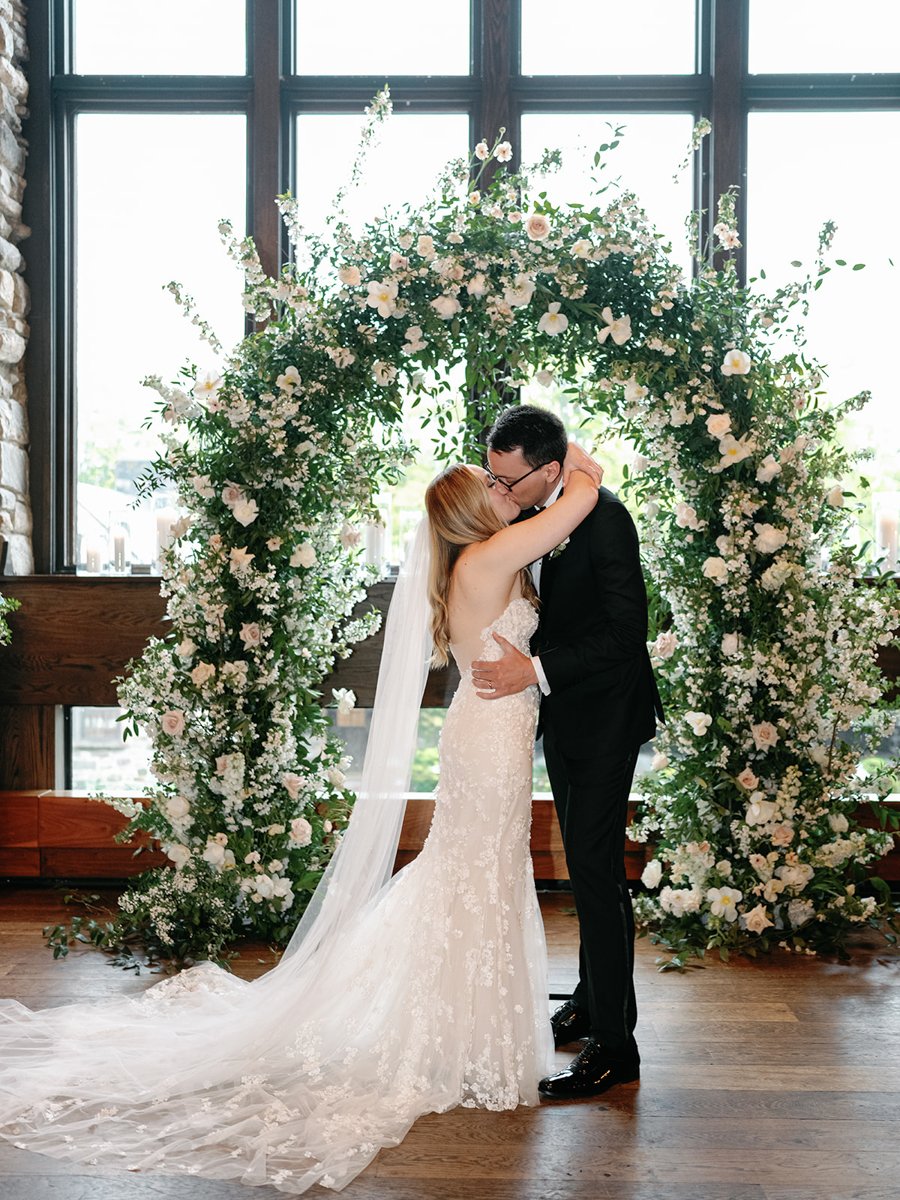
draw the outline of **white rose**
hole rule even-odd
[[[190,673],[190,677],[195,686],[200,687],[211,678],[215,675],[215,665],[201,661]]]
[[[633,404],[645,397],[648,393],[648,389],[637,382],[636,378],[632,376],[624,383],[624,398],[627,403]]]
[[[708,714],[697,712],[686,712],[685,719],[696,736],[704,736],[708,730],[712,723],[712,717]]]
[[[226,505],[231,508],[245,497],[245,493],[239,485],[233,484],[228,484],[221,490],[221,498]]]
[[[282,783],[291,798],[296,800],[298,797],[303,785],[303,778],[294,772],[287,772],[280,777]]]
[[[382,386],[387,386],[394,380],[397,374],[397,367],[381,360],[376,360],[372,368],[373,375],[377,383]]]
[[[748,765],[736,778],[738,783],[749,791],[753,791],[758,787],[759,779]]]
[[[771,591],[777,591],[791,575],[791,567],[790,563],[779,560],[769,566],[763,573],[760,581],[764,589]]]
[[[161,726],[163,731],[170,736],[177,737],[183,733],[185,726],[185,719],[183,711],[179,710],[169,710],[163,713],[161,720]]]
[[[535,290],[535,282],[529,275],[520,273],[515,278],[512,285],[504,289],[504,300],[512,307],[524,307],[530,302]]]
[[[833,813],[828,816],[828,823],[833,832],[839,833],[846,832],[850,826],[847,817],[841,813]]]
[[[550,232],[550,223],[547,217],[542,214],[533,214],[525,221],[525,229],[529,239],[537,241],[546,239]]]
[[[246,648],[260,645],[262,641],[262,636],[260,626],[256,623],[243,623],[238,635]]]
[[[813,877],[814,871],[811,865],[804,863],[782,865],[775,872],[786,888],[791,888],[798,892],[803,890]]]
[[[753,933],[762,933],[766,928],[770,927],[774,924],[769,918],[765,905],[759,904],[747,914],[744,920],[745,928]]]
[[[178,795],[167,799],[165,803],[165,810],[166,814],[170,819],[175,821],[183,819],[190,811],[190,806],[185,797]]]
[[[202,853],[202,858],[214,867],[221,867],[225,864],[226,849],[220,842],[210,839],[207,843]]]
[[[757,481],[763,483],[770,483],[781,471],[781,466],[771,454],[765,457],[757,470],[756,477]]]
[[[164,846],[164,851],[166,855],[175,865],[177,870],[183,868],[191,858],[191,852],[186,846],[179,844],[168,844]]]
[[[727,578],[728,570],[727,565],[722,557],[714,556],[710,556],[704,562],[702,568],[703,575],[718,584],[722,584]]]
[[[246,527],[255,521],[258,515],[259,511],[257,503],[254,499],[241,499],[232,506],[232,512],[234,517],[237,522]]]
[[[312,827],[310,823],[306,818],[299,817],[292,820],[290,824],[290,840],[297,846],[304,846],[309,845],[312,839]]]
[[[360,286],[361,282],[361,274],[358,267],[354,265],[348,265],[341,268],[338,273],[339,280],[347,286],[352,287]]]
[[[467,294],[477,297],[483,296],[487,290],[487,280],[484,274],[479,272],[472,276],[468,281],[466,285]]]
[[[698,889],[673,889],[669,887],[664,887],[659,894],[660,906],[667,912],[678,918],[685,914],[698,911],[702,896]]]
[[[765,900],[769,903],[774,903],[784,890],[785,886],[784,882],[779,879],[768,878],[765,883],[762,894]]]
[[[537,383],[546,388],[549,388],[554,383],[554,376],[552,371],[551,371],[545,369],[538,372],[535,377]]]
[[[298,567],[311,568],[317,562],[317,556],[314,547],[308,543],[303,543],[293,551],[290,560],[291,567]]]
[[[444,294],[437,297],[430,302],[432,306],[435,310],[443,319],[448,320],[458,313],[461,309],[460,303],[455,296]]]
[[[676,505],[675,516],[675,522],[678,527],[698,530],[702,527],[702,523],[698,519],[695,508],[685,502],[680,502]]]
[[[750,358],[744,351],[733,349],[726,354],[720,369],[723,375],[729,376],[736,375],[747,375],[750,371],[752,366],[752,362]]]
[[[844,497],[841,485],[837,484],[826,494],[826,502],[833,507],[842,507],[844,504]]]
[[[590,258],[593,250],[591,241],[587,239],[579,239],[571,246],[571,251],[574,256],[580,258]]]
[[[706,426],[710,436],[718,440],[731,431],[731,418],[728,414],[722,413],[717,413],[709,416],[706,420]]]
[[[783,822],[776,825],[772,828],[770,836],[773,845],[782,846],[790,845],[794,838],[794,830],[793,825],[789,822]]]
[[[669,764],[669,757],[664,753],[655,753],[651,762],[651,770],[658,771],[665,769]]]
[[[660,659],[668,659],[674,652],[677,646],[677,636],[674,632],[669,631],[660,633],[651,648],[651,653],[656,657]]]
[[[775,726],[769,722],[765,721],[751,727],[751,732],[758,750],[765,751],[776,745],[779,739],[779,735]]]
[[[275,893],[275,885],[273,880],[266,874],[257,875],[253,882],[256,893],[264,899],[270,899],[274,897]]]
[[[755,548],[762,554],[773,554],[783,547],[787,541],[787,533],[767,523],[755,523],[756,537],[754,541]]]
[[[432,237],[427,235],[423,235],[418,238],[416,246],[417,253],[423,258],[430,259],[435,256],[435,249]]]
[[[650,464],[650,459],[643,455],[639,454],[634,457],[632,464],[632,472],[635,474],[642,474]]]
[[[338,788],[342,787],[345,781],[346,777],[342,771],[336,767],[332,767],[327,770],[326,775],[327,779],[334,787]]]
[[[390,270],[395,272],[404,270],[409,266],[409,258],[397,252],[392,252],[389,261],[389,266]]]
[[[660,861],[653,859],[646,864],[641,876],[641,881],[647,888],[654,889],[658,887],[662,877],[662,865]]]

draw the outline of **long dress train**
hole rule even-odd
[[[397,1145],[418,1116],[462,1104],[500,1110],[538,1102],[537,1083],[551,1063],[552,1041],[547,1012],[546,949],[530,862],[531,764],[537,705],[536,688],[490,703],[476,697],[469,669],[473,657],[497,657],[496,630],[525,652],[537,618],[529,602],[518,598],[483,632],[478,646],[453,648],[463,678],[448,710],[440,743],[440,776],[432,826],[420,856],[379,891],[343,934],[339,953],[314,953],[297,968],[289,957],[270,973],[248,984],[207,963],[163,981],[140,996],[33,1012],[12,1001],[0,1001],[0,1133],[17,1145],[68,1160],[125,1169],[232,1179],[298,1194],[315,1183],[340,1190],[369,1163],[381,1147]]]

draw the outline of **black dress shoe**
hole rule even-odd
[[[551,1016],[551,1025],[553,1030],[555,1047],[557,1048],[588,1037],[590,1033],[590,1021],[588,1013],[569,1000],[560,1006]]]
[[[539,1094],[550,1099],[572,1099],[599,1095],[615,1085],[639,1080],[640,1074],[640,1058],[636,1048],[623,1057],[614,1056],[596,1040],[590,1038],[582,1050],[568,1067],[540,1081],[538,1087]]]

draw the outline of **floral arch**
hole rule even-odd
[[[126,893],[110,941],[137,927],[168,955],[220,955],[226,940],[242,932],[284,942],[352,809],[341,745],[327,735],[318,688],[334,662],[374,628],[377,618],[349,618],[373,574],[360,560],[358,524],[375,517],[374,497],[411,453],[397,435],[405,394],[437,405],[436,431],[446,457],[480,457],[478,435],[510,398],[510,385],[546,370],[575,391],[586,411],[610,414],[639,451],[629,495],[643,505],[642,538],[648,572],[672,613],[651,647],[669,714],[632,835],[654,845],[638,917],[675,953],[764,948],[834,949],[855,924],[883,921],[886,903],[863,884],[867,864],[890,847],[891,837],[856,823],[860,793],[883,798],[891,781],[855,774],[861,756],[888,726],[873,647],[888,640],[900,614],[886,586],[856,587],[860,567],[842,540],[849,517],[839,484],[851,465],[834,436],[842,415],[865,396],[828,410],[819,402],[820,373],[798,346],[779,352],[776,344],[816,280],[763,301],[741,287],[726,251],[737,244],[731,197],[723,199],[715,232],[724,267],[703,266],[692,283],[680,278],[634,196],[622,192],[572,206],[529,195],[528,176],[507,174],[510,146],[502,139],[449,168],[424,208],[390,213],[355,236],[337,212],[324,237],[303,232],[292,200],[280,202],[297,255],[276,280],[265,277],[251,242],[222,235],[245,274],[245,307],[265,326],[238,345],[218,377],[196,378],[190,367],[172,387],[154,379],[167,429],[165,451],[144,483],[175,482],[187,515],[175,526],[163,573],[172,633],[150,644],[120,689],[130,720],[153,736],[156,793],[144,808],[116,801],[137,828],[159,838],[176,869],[147,872]],[[447,368],[465,368],[465,396],[449,396]],[[215,338],[173,286],[201,333]],[[371,111],[375,122],[390,105],[381,95]]]

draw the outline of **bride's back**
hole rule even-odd
[[[485,629],[497,620],[513,600],[523,596],[518,573],[499,572],[493,563],[475,561],[476,557],[467,550],[460,555],[451,577],[448,600],[450,646],[460,671],[466,670],[474,659],[481,657],[483,651],[481,636]]]

